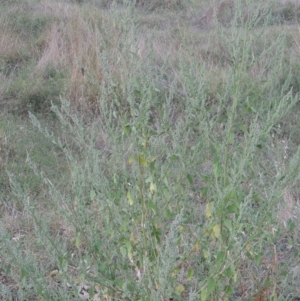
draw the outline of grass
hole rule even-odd
[[[209,300],[297,300],[299,293],[299,155],[298,113],[299,101],[299,33],[297,5],[281,1],[276,5],[248,0],[242,3],[228,0],[214,3],[174,1],[101,2],[17,0],[4,4],[0,16],[0,27],[3,34],[0,38],[0,109],[0,201],[0,300]]]

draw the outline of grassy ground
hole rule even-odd
[[[299,178],[300,158],[299,111],[300,5],[292,1],[190,1],[176,0],[123,2],[119,1],[53,1],[15,0],[1,3],[0,22],[0,209],[0,300],[191,300],[211,301],[222,300],[298,300],[300,271],[299,254]]]

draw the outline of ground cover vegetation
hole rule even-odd
[[[69,1],[1,0],[0,16],[0,300],[135,300],[199,300],[203,301],[232,300],[300,300],[299,215],[300,137],[299,133],[300,5],[292,1],[207,1],[161,0],[137,1],[85,0]]]

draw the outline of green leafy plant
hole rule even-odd
[[[101,38],[102,47],[96,58],[103,76],[97,77],[85,70],[81,71],[98,91],[93,103],[94,115],[81,110],[65,97],[60,97],[60,104],[53,102],[51,108],[58,124],[50,130],[39,117],[29,112],[29,117],[36,131],[37,142],[19,156],[26,160],[25,177],[20,177],[19,170],[6,163],[10,202],[3,205],[9,208],[1,218],[1,271],[12,284],[18,283],[19,290],[13,294],[8,288],[5,297],[16,294],[19,299],[68,300],[81,296],[95,300],[212,300],[275,300],[287,298],[291,289],[290,282],[298,280],[297,255],[293,248],[298,242],[295,234],[294,209],[290,191],[299,181],[299,147],[290,150],[283,123],[298,103],[299,95],[293,88],[293,69],[286,53],[289,44],[285,31],[272,31],[272,40],[265,40],[271,24],[272,12],[265,3],[260,6],[254,1],[231,1],[230,20],[223,24],[215,15],[213,36],[222,51],[202,61],[197,55],[194,36],[182,29],[172,33],[172,39],[178,38],[181,46],[165,57],[157,55],[155,38],[148,38],[144,52],[135,49],[140,26],[140,14],[131,6],[122,13],[122,22],[116,23],[121,14],[115,14],[111,18],[114,29],[121,32],[114,66],[109,50],[110,41]],[[30,176],[38,182],[36,186],[29,181]],[[46,146],[49,151],[49,160],[45,155]],[[49,69],[49,77],[57,75]],[[32,192],[37,185],[40,193]],[[95,28],[94,33],[100,38],[99,32]],[[117,72],[113,67],[122,65]],[[17,223],[13,214],[19,217]]]

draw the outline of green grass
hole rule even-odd
[[[150,1],[143,5],[103,2],[46,2],[30,1],[5,4],[5,14],[0,14],[0,23],[5,34],[0,42],[0,106],[2,110],[0,122],[0,300],[77,300],[81,296],[95,300],[208,300],[296,300],[299,296],[299,189],[300,154],[298,129],[299,87],[297,62],[299,58],[299,31],[296,12],[291,18],[291,4],[281,4],[276,7],[254,1],[223,1],[218,4],[176,1]]]

